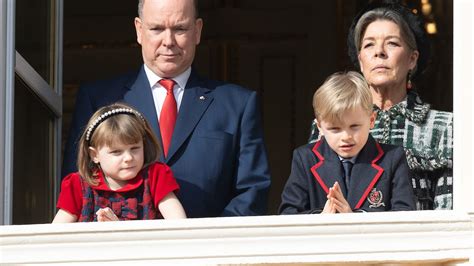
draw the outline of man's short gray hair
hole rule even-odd
[[[143,12],[143,8],[144,2],[145,0],[139,0],[138,3],[138,15],[141,19],[142,17]],[[195,13],[195,18],[197,18],[199,17],[198,6],[198,0],[193,0]]]

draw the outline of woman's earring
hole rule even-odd
[[[408,73],[407,78],[407,82],[406,86],[407,90],[408,90],[412,89],[411,74],[412,76],[411,72],[413,71],[409,70]]]

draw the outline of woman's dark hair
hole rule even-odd
[[[411,46],[409,39],[414,37],[416,43],[416,47],[411,47],[416,49],[419,53],[416,69],[412,74],[412,78],[415,78],[423,73],[429,62],[431,54],[431,45],[425,30],[422,18],[413,13],[410,9],[400,4],[399,1],[393,0],[383,0],[379,1],[374,1],[357,14],[353,20],[347,37],[348,53],[352,62],[357,69],[360,69],[358,57],[360,46],[360,41],[364,34],[368,24],[378,19],[394,21],[399,27],[406,39],[405,41]],[[359,20],[362,18],[367,19],[366,15],[369,11],[372,15],[372,21],[369,23],[363,23],[366,25],[360,25]],[[412,32],[404,32],[408,30]]]

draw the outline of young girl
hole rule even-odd
[[[79,143],[78,160],[77,164],[79,172],[70,174],[62,181],[61,190],[57,205],[59,209],[52,223],[130,220],[164,218],[186,218],[185,211],[174,193],[179,187],[169,167],[157,161],[160,151],[160,147],[148,123],[139,112],[123,104],[112,104],[98,110],[90,119]]]

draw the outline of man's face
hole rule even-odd
[[[137,36],[137,41],[142,47],[142,54],[145,64],[157,75],[164,78],[172,78],[184,72],[192,63],[194,58],[196,47],[200,41],[202,27],[203,23],[201,19],[196,19],[193,0],[145,0],[141,18],[135,18],[135,25]]]
[[[367,141],[370,129],[373,128],[375,121],[375,113],[369,114],[364,108],[359,107],[352,110],[349,110],[344,113],[342,121],[328,121],[324,120],[318,121],[318,127],[321,133],[324,137],[331,148],[333,150],[342,158],[350,158],[355,156],[359,153],[366,143]]]

